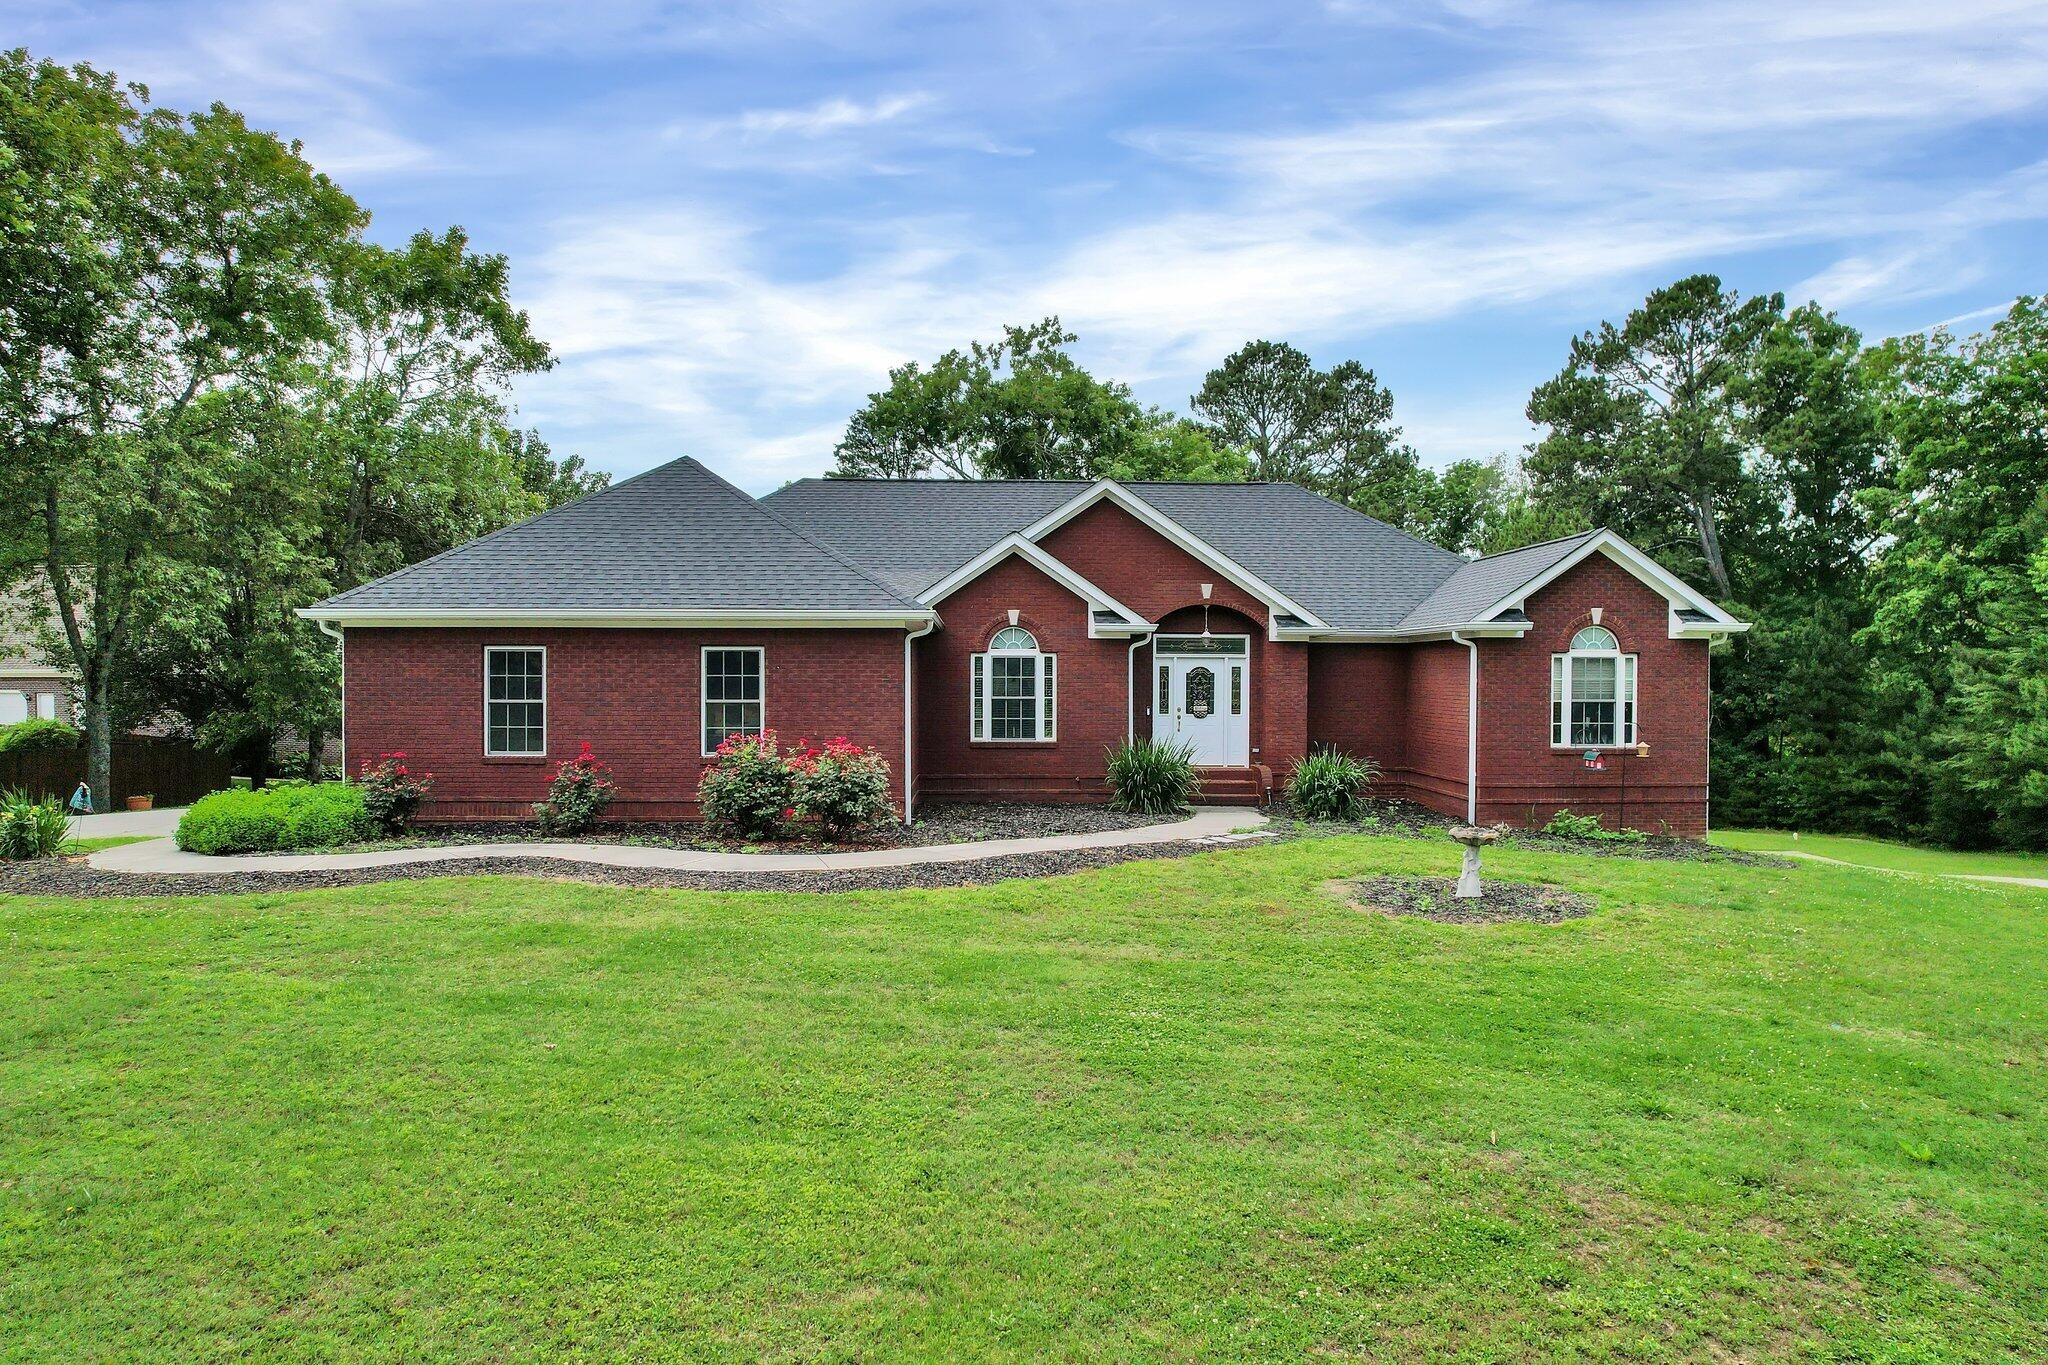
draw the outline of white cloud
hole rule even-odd
[[[865,103],[843,98],[832,98],[804,108],[749,110],[730,123],[742,134],[760,136],[787,134],[804,137],[816,137],[893,122],[930,103],[930,97],[920,92],[886,97]]]

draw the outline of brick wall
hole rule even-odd
[[[1410,646],[1398,645],[1317,645],[1308,647],[1308,740],[1312,747],[1331,746],[1348,754],[1377,761],[1382,767],[1381,794],[1405,796],[1410,776],[1408,765],[1408,699]]]
[[[1482,641],[1480,814],[1483,821],[1541,825],[1560,809],[1599,816],[1610,829],[1624,824],[1651,832],[1700,837],[1707,824],[1708,644],[1702,641],[1668,639],[1667,601],[1603,555],[1593,555],[1528,602],[1534,628],[1519,641]],[[1638,655],[1638,738],[1652,746],[1649,758],[1608,751],[1606,771],[1587,771],[1579,748],[1550,748],[1550,657],[1566,650],[1575,631],[1590,623],[1593,607],[1603,608],[1602,625],[1614,633],[1623,651]]]
[[[1094,801],[1106,799],[1103,750],[1126,737],[1128,641],[1088,638],[1088,604],[1035,567],[1013,555],[938,604],[944,627],[916,642],[917,786],[920,798]],[[1057,654],[1057,737],[1051,742],[972,741],[970,726],[970,661],[1008,621],[1011,608],[1019,612],[1018,624],[1032,632],[1043,652]]]
[[[1203,623],[1201,584],[1212,584],[1208,622],[1213,633],[1243,633],[1252,636],[1250,662],[1252,759],[1283,775],[1308,748],[1310,647],[1297,643],[1277,643],[1265,639],[1269,609],[1257,599],[1111,502],[1099,502],[1046,537],[1040,546],[1091,582],[1161,627],[1163,633],[1200,633]],[[1150,690],[1139,698],[1138,733],[1150,733]],[[1137,659],[1146,679],[1153,677],[1150,648],[1140,648]]]
[[[558,763],[575,755],[584,740],[614,769],[620,792],[610,814],[619,819],[685,819],[697,816],[696,785],[707,762],[700,756],[700,648],[709,644],[764,647],[766,720],[788,742],[841,735],[878,749],[889,763],[902,794],[903,633],[895,630],[386,629],[355,628],[346,635],[347,769],[353,774],[364,759],[399,749],[436,774],[436,786],[422,816],[430,820],[522,819],[543,792]],[[547,647],[547,755],[540,759],[484,757],[482,750],[483,648],[487,645],[531,645]]]

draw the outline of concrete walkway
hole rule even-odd
[[[968,862],[1008,855],[1193,841],[1225,844],[1269,836],[1258,833],[1234,834],[1267,824],[1265,816],[1249,808],[1199,808],[1189,819],[1172,823],[1090,833],[825,854],[727,853],[632,845],[548,842],[474,844],[326,854],[266,854],[211,856],[183,852],[167,837],[89,854],[88,864],[98,870],[162,874],[214,874],[226,872],[297,872],[346,870],[438,862],[542,857],[577,863],[704,872],[795,872]]]
[[[173,833],[186,808],[172,807],[139,812],[117,811],[72,818],[72,835],[77,838],[92,838],[135,835],[167,836]]]

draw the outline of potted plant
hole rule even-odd
[[[150,811],[153,807],[153,794],[135,794],[125,798],[126,809],[130,811]]]

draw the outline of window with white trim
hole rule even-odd
[[[1045,741],[1056,739],[1057,654],[1041,653],[1034,635],[1020,627],[1012,626],[996,631],[986,652],[971,656],[971,709],[971,739],[1012,742]]]
[[[540,647],[486,647],[484,654],[485,690],[485,754],[489,756],[541,756],[546,754],[546,650]]]
[[[735,736],[757,736],[764,730],[765,690],[765,654],[761,647],[705,647],[701,653],[702,751],[706,757],[715,753],[721,743]]]
[[[1626,747],[1636,742],[1637,717],[1636,694],[1637,655],[1622,653],[1613,632],[1599,626],[1588,626],[1574,634],[1568,653],[1552,655],[1551,688],[1551,745],[1562,748]]]

